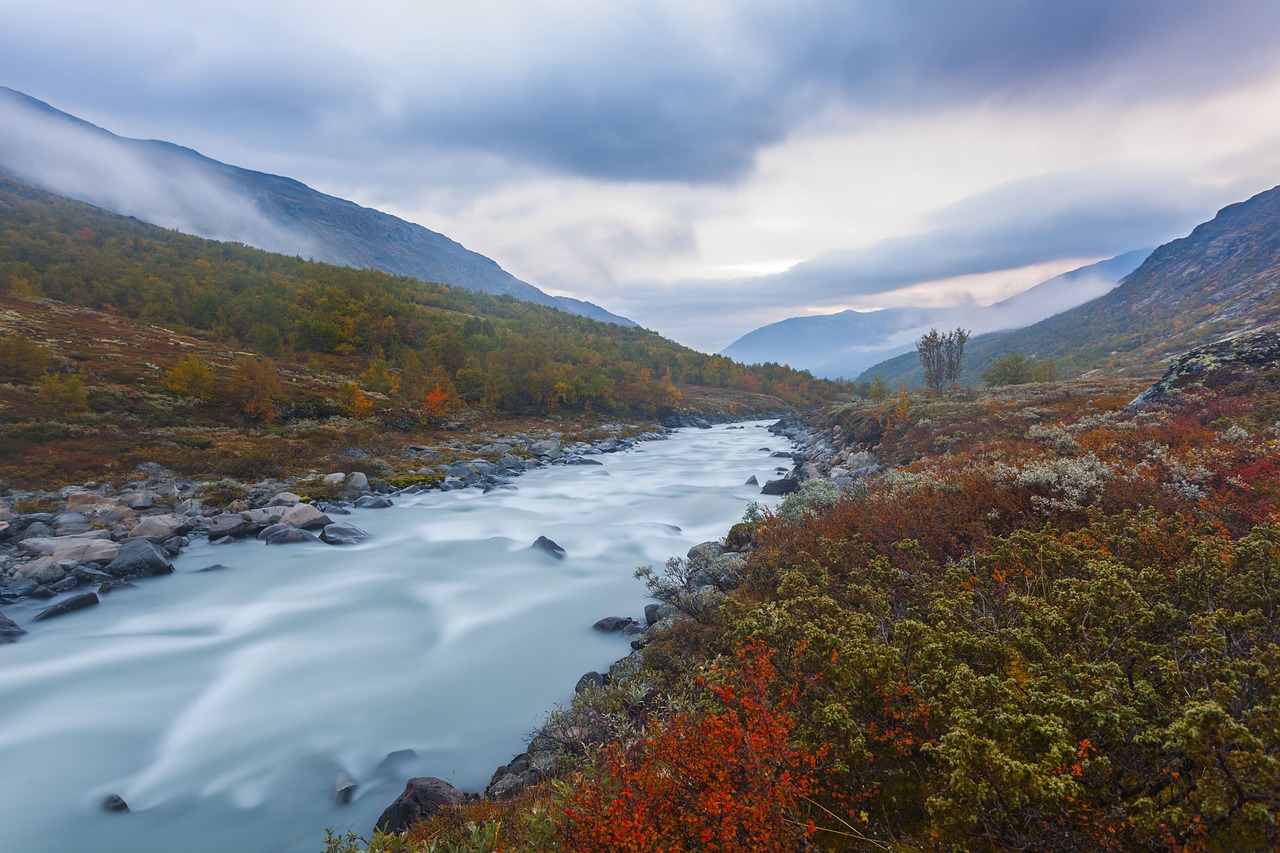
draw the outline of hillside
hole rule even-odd
[[[445,428],[482,430],[497,422],[573,419],[582,428],[609,418],[659,419],[696,405],[703,414],[758,414],[811,405],[842,394],[840,387],[782,367],[748,369],[725,358],[692,351],[645,329],[601,323],[527,302],[314,262],[178,234],[0,178],[0,476],[14,485],[81,481],[145,460],[181,471],[258,477],[314,465],[341,449],[364,441],[388,452]],[[404,465],[392,455],[387,466]]]
[[[491,259],[466,248],[446,236],[399,218],[321,193],[293,179],[230,166],[169,142],[123,138],[11,89],[0,87],[0,172],[53,193],[80,200],[111,211],[206,238],[237,242],[271,251],[358,269],[370,269],[519,299],[607,322],[635,325],[590,303],[553,297],[511,275]]]
[[[1069,376],[1100,368],[1115,374],[1154,375],[1170,357],[1229,335],[1280,323],[1280,190],[1279,186],[1221,210],[1214,219],[1195,228],[1190,235],[1159,247],[1113,291],[1084,305],[1023,329],[974,338],[967,349],[965,381],[975,385],[982,370],[996,358],[1015,351],[1053,361]],[[869,379],[877,372],[889,384],[921,382],[914,353],[891,359],[868,369],[860,378]]]
[[[856,376],[870,366],[913,347],[915,340],[932,325],[949,328],[959,325],[979,333],[1018,327],[1070,309],[1107,292],[1151,254],[1149,249],[1142,249],[1063,273],[993,305],[944,308],[894,308],[871,312],[845,311],[836,314],[791,318],[756,329],[722,350],[722,354],[746,363],[781,363],[831,378]]]

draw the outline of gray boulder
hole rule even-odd
[[[381,814],[375,826],[375,830],[387,833],[399,833],[440,811],[443,807],[462,804],[465,795],[449,783],[436,777],[416,777],[410,779],[401,795]]]
[[[128,813],[130,810],[125,800],[117,794],[109,794],[103,801],[101,806],[104,811],[115,813]]]
[[[143,517],[138,523],[128,534],[128,539],[145,539],[157,544],[173,537],[187,533],[194,527],[194,521],[189,517],[170,514]]]
[[[212,517],[207,537],[212,541],[224,538],[236,539],[252,534],[257,529],[256,525],[246,519],[237,513],[225,513]]]
[[[369,483],[367,475],[361,472],[352,472],[345,477],[345,484],[350,488],[362,491],[368,489]]]
[[[367,539],[369,535],[366,531],[352,524],[344,522],[336,522],[325,526],[320,536],[321,540],[332,545],[348,545],[357,544]]]
[[[371,508],[375,509],[388,508],[394,505],[391,500],[385,497],[374,495],[366,495],[357,499],[354,503],[355,508]]]
[[[103,568],[105,572],[117,578],[147,577],[168,574],[174,571],[172,564],[162,551],[154,544],[144,539],[135,539],[122,544],[116,557]]]
[[[266,536],[264,541],[268,545],[277,545],[304,542],[316,542],[320,541],[316,535],[306,530],[282,525]]]

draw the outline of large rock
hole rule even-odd
[[[170,561],[156,545],[144,539],[134,539],[122,544],[116,558],[104,567],[104,571],[118,578],[145,577],[172,573],[174,569]]]
[[[332,523],[332,519],[311,504],[299,504],[288,509],[280,516],[280,522],[301,529],[318,529]]]
[[[303,542],[316,542],[320,541],[317,536],[309,531],[285,525],[281,525],[264,538],[267,545],[276,545]]]
[[[343,522],[336,522],[325,526],[320,536],[321,541],[334,545],[346,545],[357,544],[368,538],[369,534],[362,529],[352,524]]]
[[[352,472],[347,475],[345,479],[345,485],[349,488],[362,491],[368,489],[369,483],[367,475],[361,472]]]
[[[207,537],[212,541],[226,537],[239,538],[252,534],[257,530],[257,525],[236,513],[225,513],[212,517]]]
[[[67,495],[65,505],[67,511],[78,511],[82,512],[88,507],[115,506],[120,504],[119,499],[105,496],[90,492],[78,492]]]
[[[382,813],[375,826],[375,830],[387,833],[399,833],[440,811],[444,807],[462,804],[465,795],[449,783],[436,777],[416,777],[410,779],[401,795]]]
[[[66,599],[42,611],[34,617],[32,621],[41,621],[70,613],[82,609],[98,605],[100,600],[95,593],[84,593]]]
[[[108,531],[94,531],[87,534],[65,537],[41,537],[25,540],[19,544],[19,549],[26,553],[50,557],[59,562],[65,561],[79,563],[106,561],[115,558],[119,545],[110,540]]]
[[[554,459],[559,458],[562,454],[562,447],[560,441],[553,439],[547,439],[534,442],[528,446],[528,450],[531,455],[541,458],[548,459]]]

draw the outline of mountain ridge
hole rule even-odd
[[[0,86],[0,172],[45,190],[92,204],[107,210],[211,239],[238,242],[258,248],[359,269],[369,269],[521,299],[601,321],[633,326],[633,322],[588,302],[548,294],[510,274],[495,261],[442,234],[375,209],[320,192],[293,178],[232,166],[170,141],[124,138],[16,90]]]

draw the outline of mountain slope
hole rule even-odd
[[[349,267],[370,269],[507,296],[608,322],[635,325],[590,303],[553,297],[511,275],[491,259],[469,250],[444,235],[384,213],[316,191],[295,180],[231,166],[172,143],[122,138],[14,90],[0,87],[0,172],[53,193],[84,201],[114,212],[211,239],[239,242],[271,251]]]
[[[1084,305],[1020,330],[975,338],[969,344],[965,381],[975,385],[981,370],[995,358],[1015,351],[1055,361],[1068,376],[1100,368],[1125,374],[1154,373],[1170,357],[1235,333],[1280,324],[1280,190],[1279,186],[1222,209],[1212,220],[1196,227],[1190,235],[1159,247],[1114,290]],[[885,361],[863,373],[864,378],[879,372],[887,382],[919,380],[913,354]]]
[[[897,308],[871,312],[846,311],[830,315],[791,318],[753,330],[723,350],[722,354],[746,363],[783,363],[827,377],[854,376],[887,357],[914,349],[914,341],[931,326],[966,327],[978,333],[1017,327],[1072,308],[1108,291],[1138,266],[1151,250],[1141,249],[1056,276],[1006,300],[987,306],[966,306],[958,308]]]

